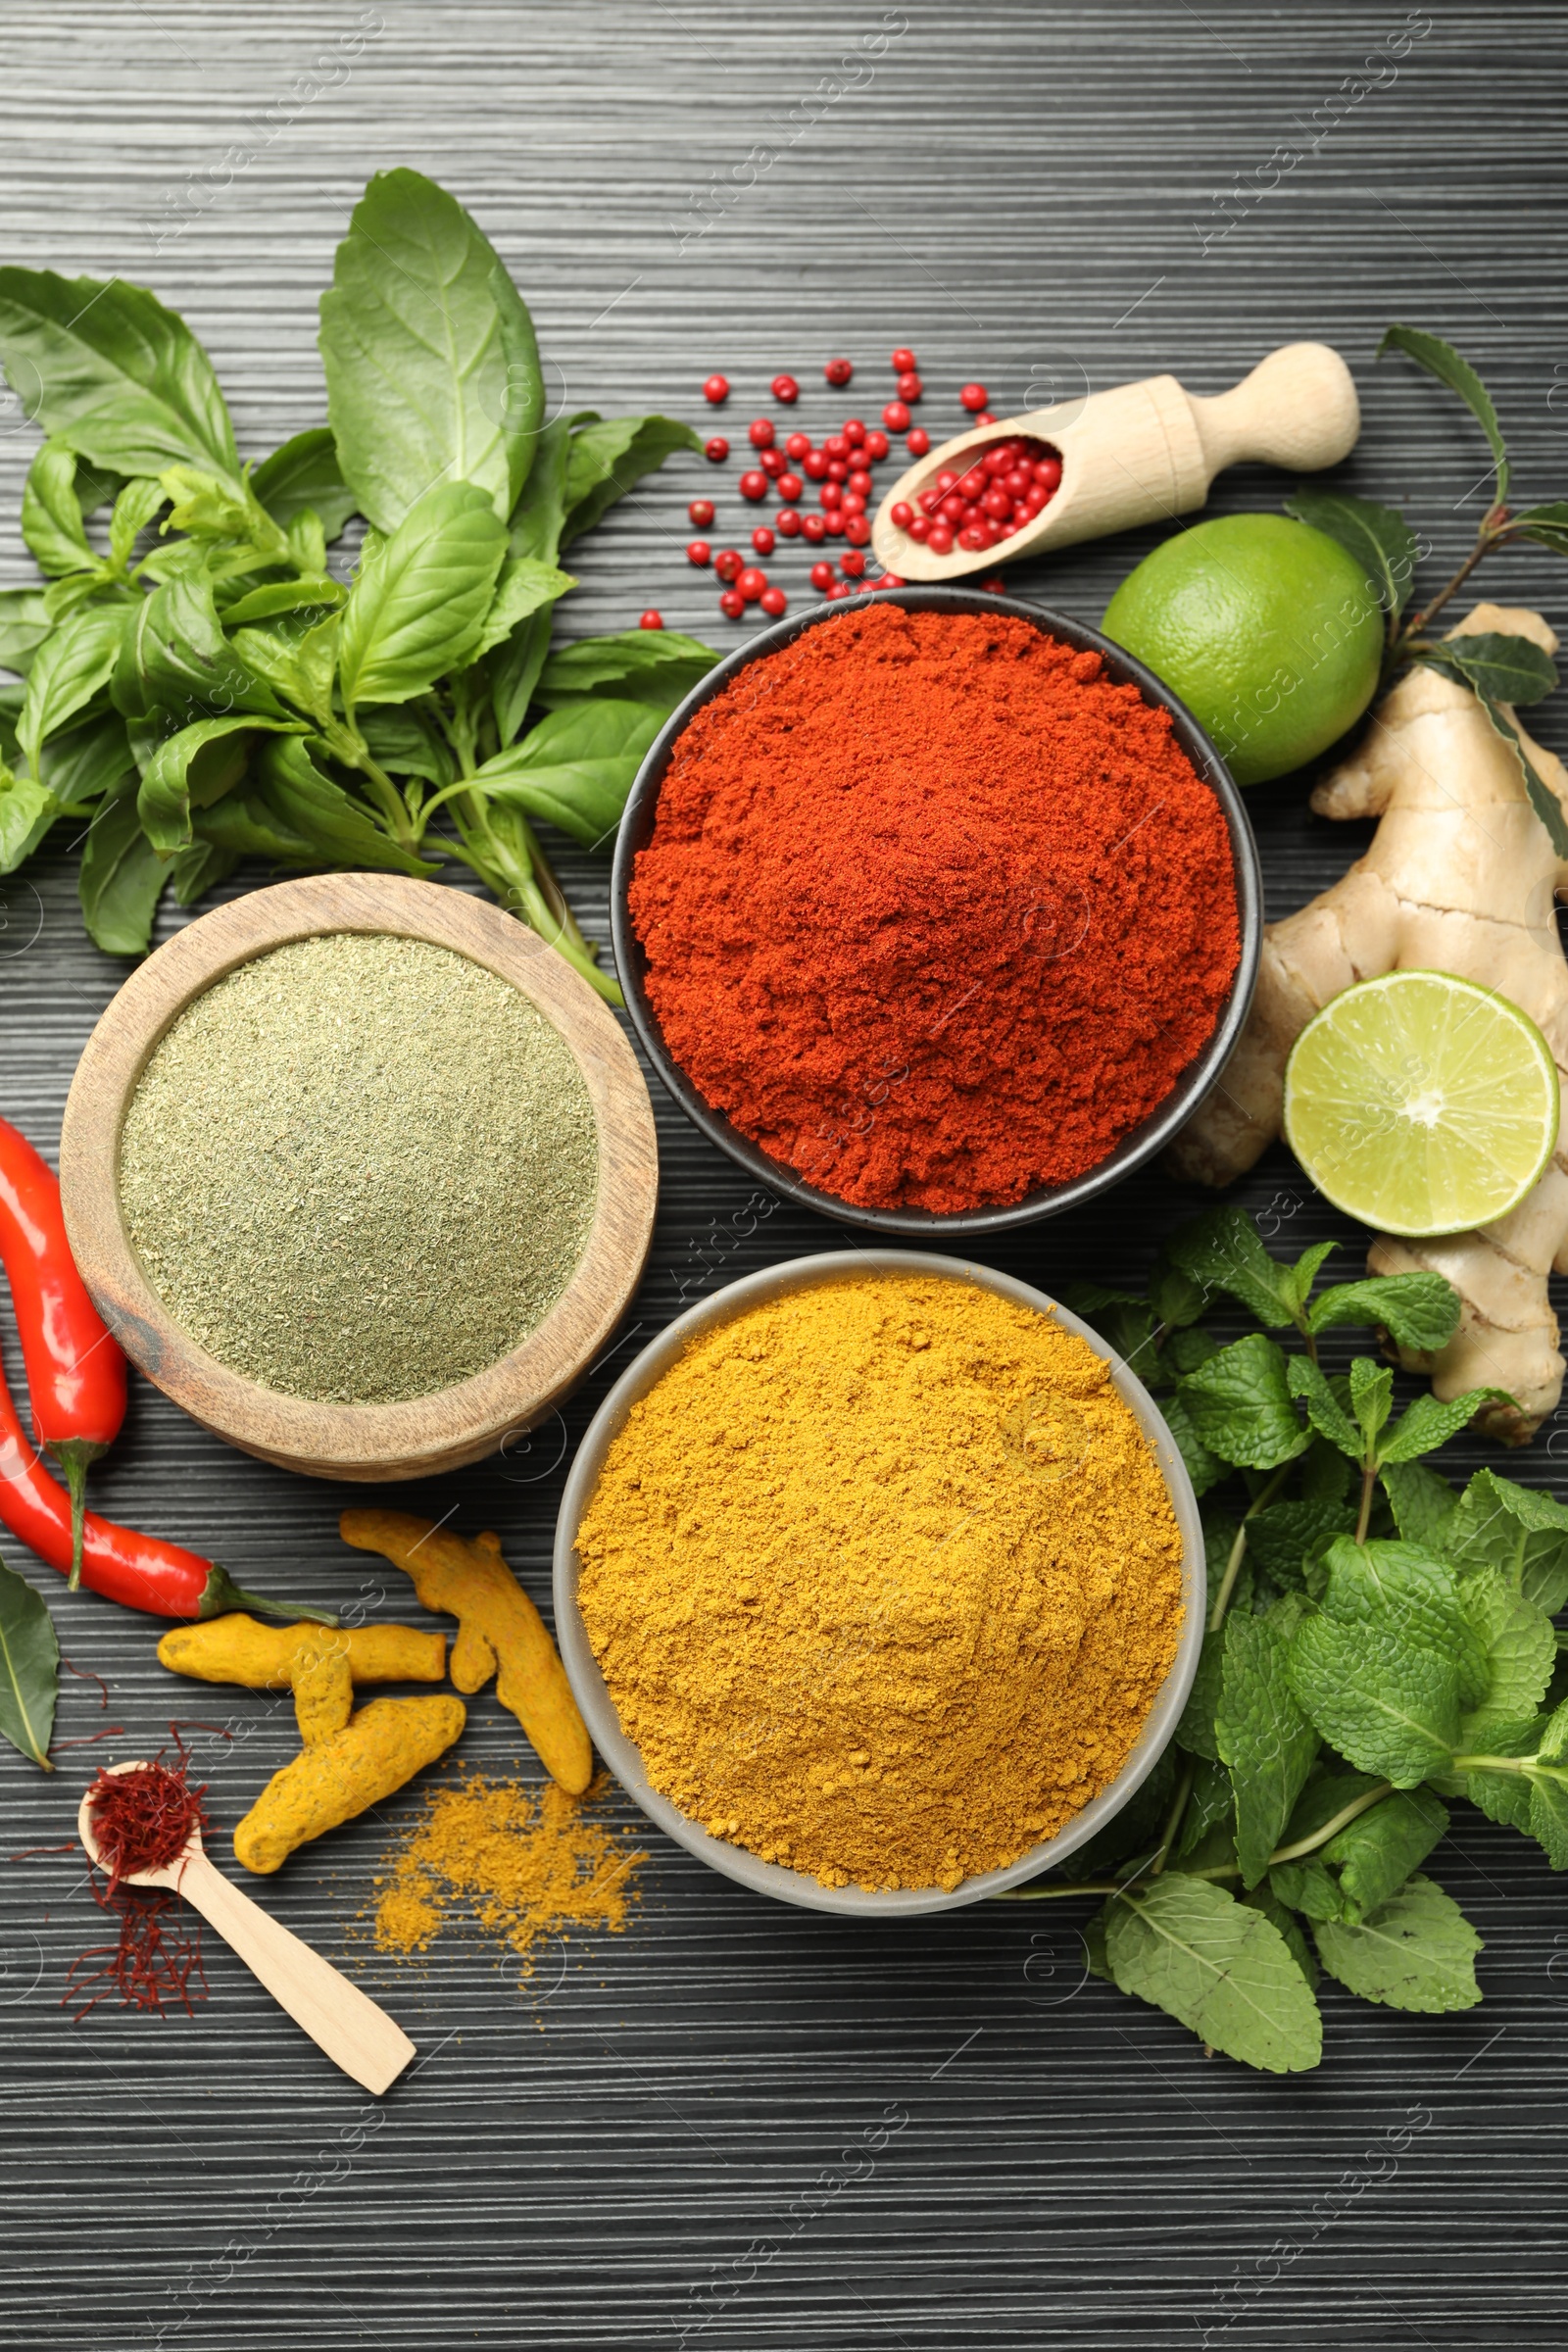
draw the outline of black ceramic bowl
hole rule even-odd
[[[708,1102],[669,1052],[646,991],[646,957],[633,930],[627,901],[636,856],[652,836],[660,791],[675,742],[694,714],[748,664],[775,654],[812,627],[827,626],[863,608],[860,598],[823,604],[757,634],[716,665],[680,705],[649,750],[628,798],[614,855],[612,908],[614,958],[630,1017],[661,1079],[696,1126],[754,1178],[844,1223],[882,1233],[935,1238],[995,1232],[1053,1216],[1095,1199],[1150,1160],[1170,1142],[1216,1082],[1248,1015],[1256,980],[1261,939],[1261,883],[1256,845],[1239,794],[1213,745],[1187,709],[1146,666],[1091,627],[1046,608],[963,589],[912,585],[877,595],[909,610],[1018,616],[1074,649],[1098,652],[1111,679],[1136,685],[1146,702],[1170,711],[1177,739],[1221,805],[1232,848],[1241,943],[1238,970],[1214,1034],[1162,1102],[1099,1164],[1071,1182],[1035,1191],[1013,1203],[950,1213],[860,1205],[808,1183],[738,1131],[723,1112]]]

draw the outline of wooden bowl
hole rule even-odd
[[[550,947],[499,907],[441,885],[381,875],[339,874],[285,882],[226,904],[182,929],[133,973],[105,1011],[82,1054],[66,1107],[59,1154],[64,1210],[71,1246],[97,1306],[133,1362],[199,1423],[248,1453],[309,1475],[361,1482],[428,1476],[478,1460],[549,1413],[587,1371],[619,1320],[640,1279],[649,1248],[657,1198],[658,1158],[651,1103],[634,1056],[612,1012]],[[234,968],[287,942],[339,931],[402,935],[454,950],[517,988],[557,1029],[577,1060],[592,1102],[599,1152],[598,1201],[583,1255],[565,1291],[541,1325],[514,1350],[472,1378],[424,1397],[395,1404],[346,1405],[289,1396],[229,1370],[175,1324],[145,1275],[126,1232],[119,1192],[120,1142],[127,1103],[156,1046],[191,1001]]]

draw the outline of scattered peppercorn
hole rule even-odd
[[[906,443],[906,449],[911,457],[918,458],[928,454],[931,446],[929,435],[923,427],[916,426],[908,432]]]
[[[639,620],[639,627],[644,630],[662,630],[664,626],[662,615],[656,610],[650,609],[642,613]]]
[[[883,421],[890,431],[903,432],[908,428],[911,420],[909,408],[900,399],[887,404],[882,411]]]
[[[734,585],[746,603],[757,602],[765,590],[768,584],[765,573],[760,567],[749,565],[740,570]]]
[[[714,569],[718,577],[727,584],[732,583],[744,567],[744,559],[737,550],[727,549],[720,552],[714,562]]]
[[[736,588],[728,588],[720,595],[718,602],[720,611],[730,619],[740,619],[745,613],[745,601]]]
[[[985,387],[977,382],[969,382],[960,387],[958,395],[959,404],[968,411],[977,412],[986,409],[989,403],[989,396]]]
[[[705,399],[712,405],[720,405],[726,401],[730,390],[729,381],[721,374],[715,373],[709,376],[704,382],[703,391]]]
[[[748,428],[748,436],[753,447],[760,450],[771,447],[775,438],[775,429],[771,419],[764,417],[752,420]]]
[[[709,462],[714,464],[721,464],[727,460],[729,453],[729,441],[721,436],[712,436],[705,443],[705,455]]]
[[[687,544],[686,553],[689,562],[698,566],[705,566],[710,564],[711,555],[710,543],[702,539],[694,539]]]
[[[858,577],[864,572],[866,560],[864,554],[856,549],[846,553],[841,560],[839,568],[842,573],[851,577]]]
[[[715,515],[715,508],[713,502],[707,498],[698,498],[691,501],[688,506],[688,515],[691,522],[699,527],[710,525],[713,522]]]
[[[906,403],[916,403],[923,397],[923,384],[919,375],[911,370],[900,375],[897,381],[897,393],[900,401]]]
[[[897,375],[916,371],[918,364],[912,351],[905,347],[900,347],[891,354],[889,366]]]
[[[760,611],[775,618],[784,614],[787,609],[787,598],[783,590],[775,586],[769,586],[759,599]]]
[[[784,405],[792,405],[798,400],[800,389],[797,379],[787,373],[782,373],[773,377],[770,388],[773,396]]]
[[[768,476],[760,469],[751,469],[741,474],[737,485],[741,495],[753,503],[762,501],[768,493]]]
[[[775,518],[775,526],[779,534],[786,538],[794,538],[800,535],[802,530],[802,516],[795,507],[787,507],[779,511]]]
[[[752,533],[751,538],[754,551],[764,557],[771,556],[774,552],[776,544],[774,530],[764,525],[759,525]]]
[[[823,373],[828,384],[841,389],[853,379],[853,365],[848,359],[840,357],[831,360],[824,366]]]

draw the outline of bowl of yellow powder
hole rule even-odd
[[[1130,1800],[1172,1737],[1197,1670],[1206,1601],[1202,1536],[1194,1491],[1159,1410],[1141,1384],[1083,1321],[1025,1285],[982,1266],[909,1250],[822,1253],[748,1276],[683,1315],[639,1355],[589,1426],[562,1502],[555,1557],[556,1617],[565,1670],[599,1751],[653,1822],[716,1870],[789,1903],[857,1915],[932,1912],[1001,1893],[1067,1858]]]

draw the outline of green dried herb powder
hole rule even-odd
[[[335,933],[285,946],[241,967],[196,999],[160,1042],[130,1101],[122,1137],[120,1187],[129,1232],[149,1280],[177,1323],[224,1365],[284,1394],[335,1402],[383,1403],[419,1398],[493,1365],[536,1328],[565,1289],[587,1240],[597,1186],[597,1143],[587,1086],[564,1039],[516,989],[454,951],[398,936]]]

